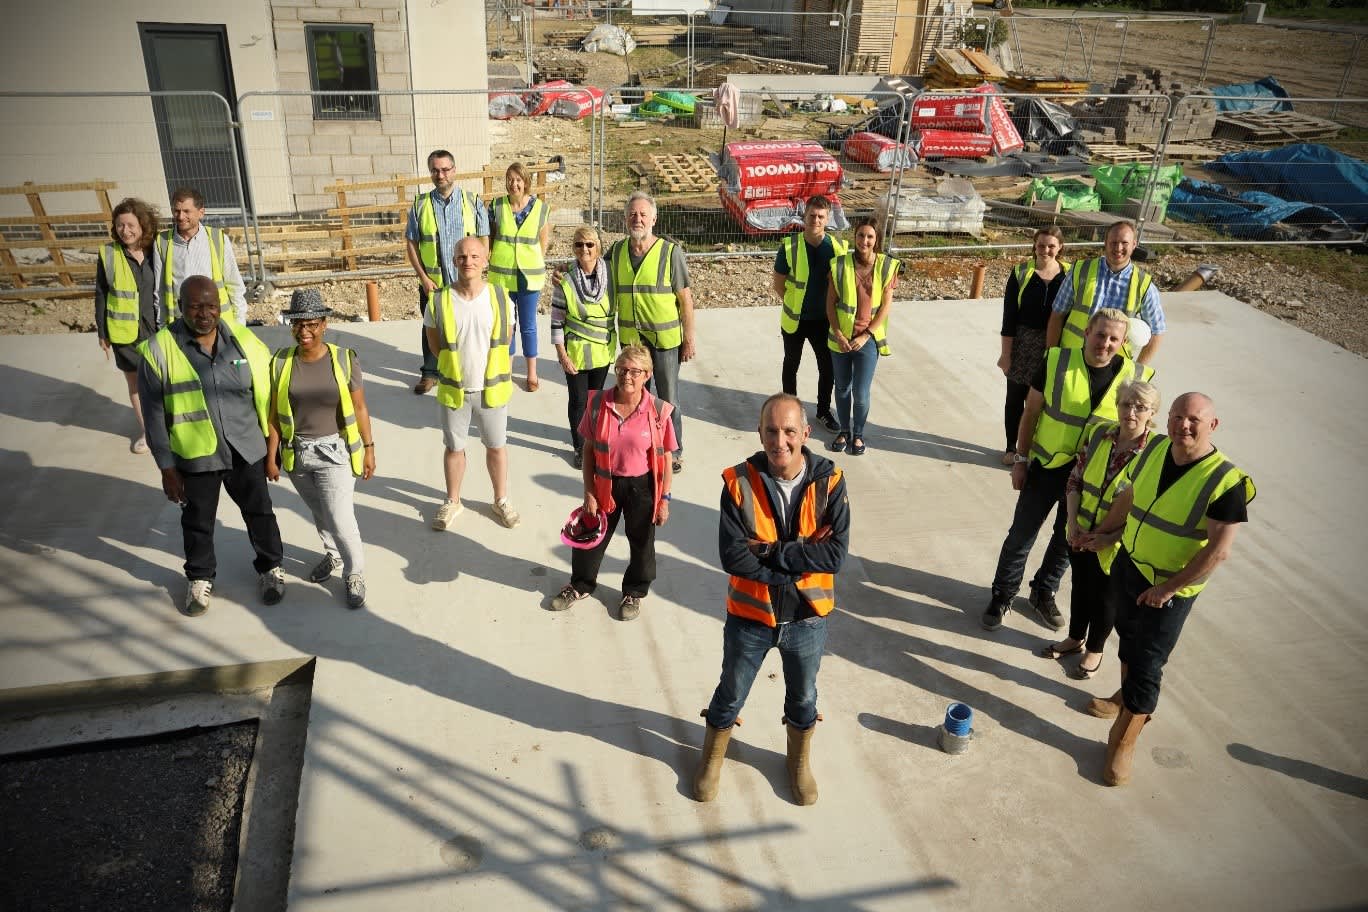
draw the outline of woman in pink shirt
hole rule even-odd
[[[550,610],[561,611],[595,591],[601,561],[620,519],[624,518],[631,555],[624,575],[618,617],[624,621],[635,619],[656,575],[655,528],[669,520],[672,453],[679,448],[670,418],[673,406],[654,397],[645,388],[653,370],[650,352],[640,344],[625,345],[614,364],[615,386],[603,391],[592,391],[578,430],[585,442],[583,469],[584,496],[583,513],[587,521],[607,522],[607,533],[593,549],[575,549],[572,553],[572,579],[551,602]]]

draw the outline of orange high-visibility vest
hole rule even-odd
[[[748,461],[724,470],[723,476],[728,492],[740,509],[748,530],[748,537],[765,542],[779,542],[778,529],[763,478]],[[769,584],[733,575],[728,579],[727,612],[773,627],[777,627],[777,620],[770,596]],[[822,526],[831,493],[841,481],[842,473],[837,468],[829,478],[812,482],[805,487],[798,517],[798,541],[810,537]],[[803,573],[795,585],[819,617],[827,615],[834,606],[834,573]]]

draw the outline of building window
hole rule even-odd
[[[313,96],[315,119],[379,119],[379,99],[376,95],[354,94],[377,89],[376,65],[372,27],[368,25],[345,26],[325,25],[306,25],[306,41],[312,89],[323,94]]]

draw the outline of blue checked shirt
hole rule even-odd
[[[449,198],[444,199],[434,190],[431,194],[434,215],[437,221],[439,262],[445,285],[449,286],[455,284],[454,250],[457,243],[466,236],[463,220],[461,193],[465,191],[455,187]],[[488,210],[478,194],[472,194],[475,219],[475,236],[488,237],[490,233]],[[405,237],[416,244],[419,240],[421,233],[415,213],[410,210]]]
[[[1103,258],[1098,271],[1095,300],[1089,312],[1090,316],[1101,308],[1110,307],[1124,311],[1131,274],[1135,267],[1133,263],[1129,263],[1120,271],[1113,274]],[[1141,299],[1138,315],[1150,327],[1152,334],[1157,335],[1166,331],[1165,318],[1156,284],[1152,282]],[[1051,310],[1055,313],[1067,314],[1073,305],[1073,281],[1067,280],[1062,283],[1054,299]],[[1072,268],[1082,268],[1084,261],[1077,261]]]

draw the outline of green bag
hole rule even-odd
[[[681,113],[690,114],[694,113],[697,100],[695,96],[687,93],[670,91],[653,92],[649,97],[648,102],[667,107]]]
[[[1025,205],[1030,205],[1038,201],[1052,201],[1059,198],[1061,210],[1076,211],[1100,211],[1102,207],[1101,199],[1094,189],[1081,181],[1073,179],[1053,180],[1046,176],[1033,179],[1024,199]]]
[[[1096,165],[1091,168],[1104,210],[1125,213],[1137,207],[1131,200],[1142,200],[1155,169],[1150,165],[1134,163],[1121,165]],[[1173,191],[1183,178],[1182,166],[1175,164],[1161,167],[1151,200],[1160,222],[1164,220],[1168,203]]]

